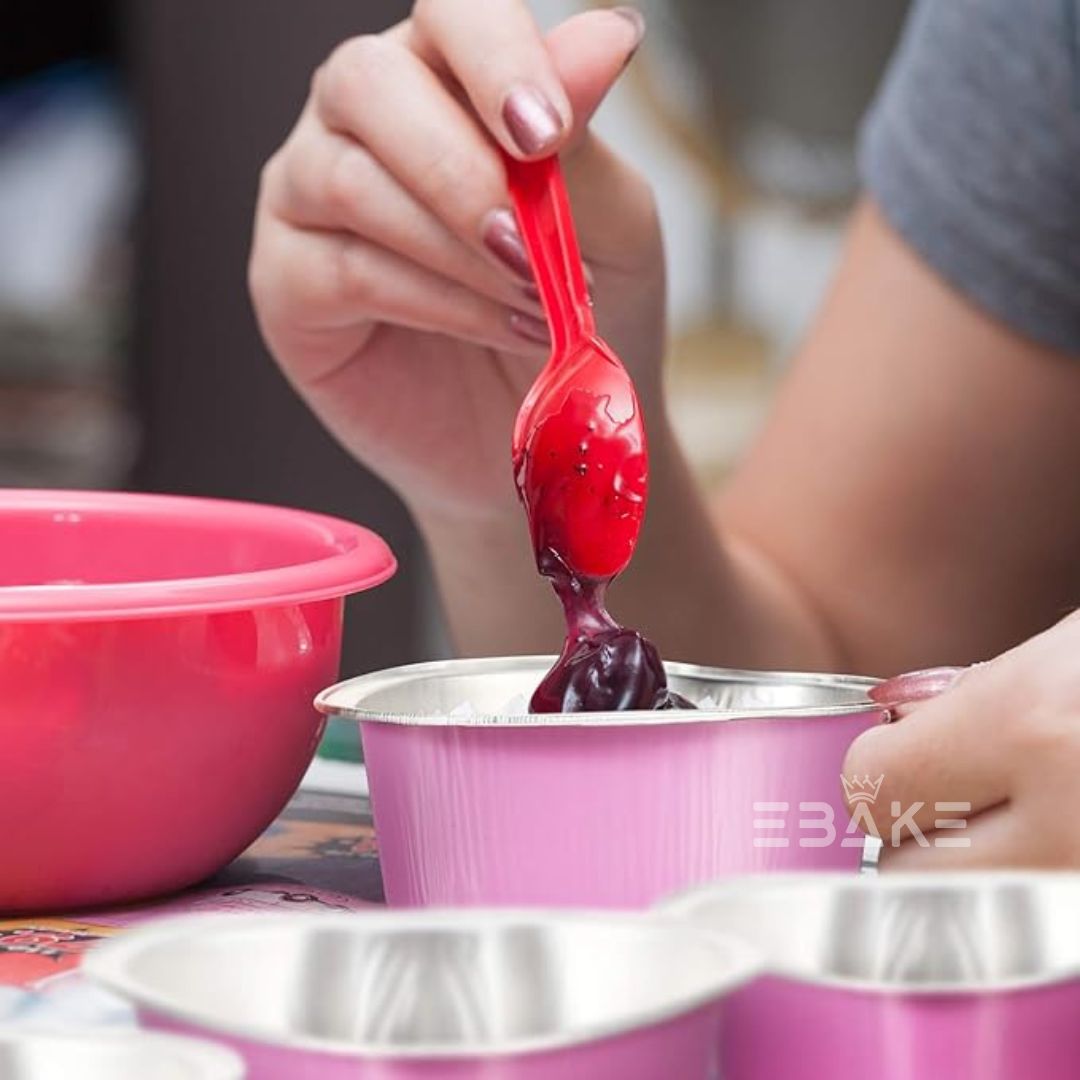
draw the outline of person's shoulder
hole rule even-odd
[[[1070,352],[1080,352],[1080,23],[1080,0],[921,0],[913,8],[905,33],[862,130],[860,153],[863,182],[892,225],[918,253],[961,292],[1026,335]]]

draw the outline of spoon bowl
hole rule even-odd
[[[513,437],[515,480],[527,512],[540,572],[556,578],[560,570],[572,577],[594,580],[610,579],[626,568],[636,544],[644,515],[647,492],[647,457],[644,424],[634,385],[617,355],[597,334],[567,193],[557,157],[532,163],[507,158],[508,181],[552,335],[552,355],[525,399],[517,417]]]

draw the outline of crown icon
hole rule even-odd
[[[882,774],[873,782],[867,774],[862,777],[854,776],[850,780],[845,776],[841,775],[842,782],[846,798],[849,803],[861,802],[866,803],[874,803],[878,795],[884,779],[884,774]]]

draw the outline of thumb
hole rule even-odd
[[[589,121],[635,53],[645,34],[645,18],[634,8],[625,6],[586,12],[566,20],[549,34],[545,43],[572,107],[575,120],[562,155],[565,176],[570,190],[583,252],[590,263],[633,274],[656,264],[655,213],[651,192],[645,181],[587,129]]]
[[[622,6],[585,12],[566,20],[548,34],[546,41],[551,59],[572,107],[574,122],[567,146],[572,149],[583,138],[587,124],[606,95],[634,55],[645,34],[645,18],[635,7]]]

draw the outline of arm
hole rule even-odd
[[[587,130],[588,119],[641,40],[641,20],[617,8],[585,12],[541,38],[522,0],[480,7],[465,0],[425,1],[386,35],[347,42],[321,67],[296,129],[264,169],[249,275],[260,326],[282,369],[341,443],[400,492],[427,538],[458,645],[465,653],[551,651],[561,639],[557,604],[535,573],[510,477],[509,446],[513,415],[546,354],[538,306],[527,293],[496,141],[519,157],[561,149],[604,335],[629,365],[646,411],[652,451],[652,501],[635,564],[612,596],[615,612],[650,634],[670,657],[751,666],[892,670],[980,657],[1046,624],[1080,593],[1080,501],[1070,497],[1080,459],[1080,365],[1015,335],[945,286],[869,205],[858,210],[832,295],[796,361],[765,431],[713,513],[692,480],[664,416],[659,370],[663,333],[663,252],[648,186]],[[1073,296],[1074,153],[1060,153],[1073,135],[1037,138],[1066,78],[1062,56],[1019,55],[997,31],[1013,8],[996,0],[994,11],[973,24],[953,5],[926,5],[870,135],[869,182],[902,217],[922,222],[921,249],[969,289],[980,286],[971,267],[995,270],[981,282],[984,309],[1008,312],[1011,325],[1039,327],[1051,311],[1057,341],[1080,341]],[[1003,148],[973,158],[961,135],[999,131]],[[1011,78],[1006,95],[980,93],[985,69]],[[506,118],[541,122],[522,145]],[[1056,82],[1028,78],[1057,57]],[[506,113],[523,92],[533,107]]]
[[[615,587],[612,605],[621,617],[642,627],[669,657],[734,665],[887,672],[985,657],[1050,623],[1080,591],[1080,501],[1073,497],[1080,472],[1080,364],[1022,339],[966,302],[911,252],[871,205],[863,205],[855,214],[842,264],[826,305],[796,360],[764,431],[710,517],[665,422],[651,418],[652,488],[648,522],[632,569]],[[533,571],[523,524],[511,515],[467,525],[422,518],[458,643],[467,652],[549,651],[558,639],[558,609]],[[485,564],[483,579],[472,574],[474,556]]]
[[[865,204],[856,214],[843,263],[830,297],[798,358],[763,434],[721,501],[721,520],[798,584],[834,633],[841,665],[859,670],[884,672],[985,658],[1053,622],[1080,594],[1080,501],[1075,498],[1080,470],[1080,363],[1027,341],[970,304],[933,274],[896,235],[873,207]]]

